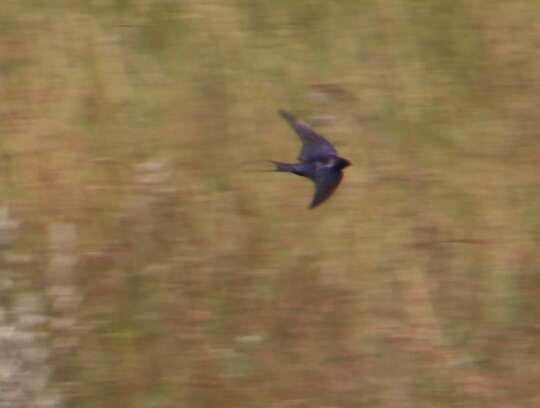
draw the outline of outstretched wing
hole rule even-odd
[[[343,177],[343,171],[328,167],[321,167],[318,171],[314,179],[315,185],[315,193],[309,208],[314,208],[329,198],[335,190],[340,183]]]
[[[303,145],[298,159],[302,162],[320,160],[332,155],[337,155],[337,153],[333,146],[322,136],[318,134],[306,124],[298,120],[291,114],[280,109],[279,113],[289,124],[293,128],[300,138]]]

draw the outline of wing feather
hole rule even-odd
[[[317,173],[314,180],[315,184],[315,192],[311,203],[309,208],[313,208],[317,206],[329,198],[335,190],[340,183],[343,177],[343,174],[341,170],[333,169],[334,168],[322,167]]]
[[[306,124],[298,120],[291,114],[281,109],[279,113],[288,123],[301,139],[303,145],[300,153],[298,159],[303,162],[319,160],[327,158],[328,156],[337,155],[337,153],[335,149],[324,137],[317,133]]]

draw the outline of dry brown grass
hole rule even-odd
[[[51,354],[43,363],[54,371],[32,395],[35,404],[53,392],[59,405],[149,407],[355,407],[538,406],[540,286],[539,273],[540,205],[538,119],[540,72],[540,5],[529,1],[231,1],[80,1],[45,4],[33,1],[7,2],[0,7],[0,207],[9,209],[9,221],[0,220],[0,272],[4,274],[1,328],[17,327],[16,300],[30,293],[43,301],[46,324],[32,327]],[[294,159],[298,143],[274,111],[283,107],[316,124],[354,164],[334,198],[316,211],[305,210],[312,188],[302,179],[252,171],[265,159]],[[27,387],[33,372],[19,372],[9,387]],[[14,351],[28,347],[11,340]]]

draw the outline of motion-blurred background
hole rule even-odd
[[[540,2],[484,0],[292,0],[129,0],[3,1],[0,6],[0,407],[261,407],[286,408],[391,407],[540,407],[540,181],[539,162],[540,50]],[[295,161],[300,143],[275,110],[288,109],[326,135],[353,164],[335,195],[318,209],[307,211],[313,185],[299,177],[261,172],[267,159]]]

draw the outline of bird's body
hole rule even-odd
[[[322,136],[318,134],[305,124],[297,120],[294,116],[287,112],[283,111],[279,112],[300,137],[303,145],[299,156],[299,163],[284,163],[274,161],[275,171],[282,172],[290,172],[311,179],[315,185],[315,193],[309,208],[314,208],[330,197],[341,181],[343,177],[343,169],[351,164],[349,161],[338,156],[337,152],[333,146]]]

